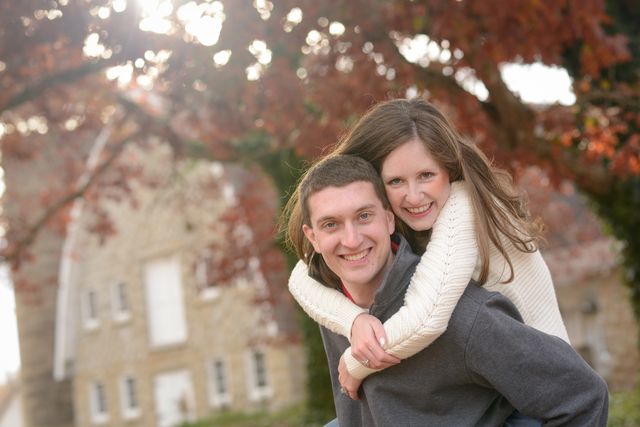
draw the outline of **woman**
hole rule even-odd
[[[293,271],[289,283],[290,292],[312,318],[329,329],[350,338],[352,345],[342,356],[346,369],[341,369],[340,380],[350,397],[357,398],[357,390],[362,379],[379,369],[388,367],[422,350],[443,333],[457,302],[471,278],[487,288],[506,294],[518,308],[527,324],[568,341],[557,303],[550,274],[536,246],[539,227],[530,218],[507,173],[493,167],[481,151],[457,134],[443,114],[430,103],[416,99],[383,102],[375,106],[361,118],[336,147],[335,153],[355,155],[370,161],[381,175],[397,221],[397,230],[403,233],[416,252],[424,253],[405,297],[405,306],[382,326],[336,290],[325,287],[308,276],[305,262],[300,261]]]

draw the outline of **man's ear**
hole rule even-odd
[[[385,214],[387,215],[387,222],[389,231],[389,235],[393,234],[395,231],[395,216],[391,210],[385,210]]]
[[[315,233],[312,227],[309,226],[305,224],[303,224],[302,228],[303,232],[308,240],[309,240],[317,253],[320,254],[319,246],[317,243]]]

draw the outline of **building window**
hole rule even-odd
[[[112,305],[113,317],[115,321],[121,322],[130,319],[130,311],[128,293],[128,288],[125,282],[118,282],[113,285],[112,290]]]
[[[121,401],[121,409],[124,419],[130,419],[138,417],[140,413],[138,398],[137,384],[135,378],[131,376],[126,376],[121,379],[120,385]]]
[[[160,347],[182,343],[186,341],[187,337],[186,318],[181,275],[180,263],[178,257],[172,257],[153,260],[145,264],[145,277],[146,306],[148,315],[150,346],[155,347]]]
[[[259,351],[253,352],[255,374],[256,378],[256,386],[262,388],[267,386],[265,359],[264,353]]]
[[[249,398],[254,401],[266,399],[272,395],[272,390],[268,380],[266,360],[266,356],[264,352],[260,350],[255,350],[249,353],[249,375],[248,377],[250,382],[249,387]]]
[[[96,290],[90,290],[85,291],[83,295],[82,307],[83,319],[84,328],[89,330],[97,328],[99,326],[98,305],[98,295]]]
[[[96,381],[91,384],[90,393],[90,399],[91,419],[94,424],[102,424],[108,422],[108,412],[106,394],[105,388],[102,382]]]
[[[218,286],[215,275],[215,271],[214,260],[212,252],[206,249],[199,257],[195,269],[195,275],[196,283],[200,296],[205,299],[213,299],[219,296],[220,292],[220,288]]]
[[[224,361],[219,359],[210,363],[208,370],[209,376],[210,404],[216,408],[228,406],[231,402],[231,394],[229,390],[227,371]]]

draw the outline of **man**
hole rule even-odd
[[[321,328],[332,377],[334,398],[340,426],[500,426],[516,410],[552,425],[575,426],[605,426],[607,418],[607,388],[603,380],[563,341],[524,325],[515,307],[503,296],[470,284],[458,304],[445,333],[432,345],[399,364],[369,377],[362,383],[361,402],[353,401],[341,393],[337,374],[340,355],[349,345],[347,339]],[[288,237],[299,256],[304,258],[312,275],[328,285],[341,290],[358,305],[365,307],[383,322],[402,306],[404,294],[419,258],[412,253],[406,241],[394,232],[394,219],[384,192],[384,186],[373,168],[364,160],[349,156],[334,156],[325,159],[311,168],[303,178],[289,206]]]

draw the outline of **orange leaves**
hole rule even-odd
[[[624,177],[632,175],[640,175],[640,133],[635,133],[627,140],[625,145],[614,155],[612,162],[612,170],[618,175]]]
[[[44,19],[31,26],[29,38],[18,17],[35,15],[23,1],[0,6],[0,87],[0,109],[7,108],[0,120],[13,126],[33,116],[44,117],[49,129],[39,145],[16,132],[4,134],[1,141],[4,158],[32,161],[48,148],[47,155],[56,158],[65,157],[64,141],[90,142],[107,121],[126,116],[121,128],[133,126],[151,138],[171,141],[180,153],[225,161],[247,155],[238,148],[249,140],[253,154],[292,148],[307,159],[320,155],[374,102],[411,93],[438,101],[451,113],[462,132],[470,136],[501,164],[516,168],[528,162],[548,162],[566,175],[569,167],[556,159],[572,150],[591,162],[603,162],[618,176],[638,172],[638,114],[595,109],[581,115],[583,110],[545,106],[534,122],[515,113],[538,108],[515,104],[494,90],[483,103],[462,88],[455,73],[462,69],[481,79],[490,75],[489,90],[501,87],[499,66],[503,61],[561,63],[567,50],[575,54],[576,96],[581,100],[601,91],[612,97],[605,105],[637,100],[634,90],[617,85],[612,75],[604,86],[598,78],[579,79],[585,73],[597,76],[601,69],[629,58],[625,38],[608,32],[611,19],[605,14],[605,0],[439,0],[391,2],[360,0],[301,2],[286,0],[275,2],[271,17],[263,21],[254,8],[234,1],[223,1],[226,18],[217,45],[208,47],[193,42],[179,25],[173,34],[154,34],[139,30],[134,7],[103,20],[90,13],[91,4],[78,2],[64,10],[64,17],[51,21]],[[88,197],[127,198],[138,173],[116,165],[113,175],[107,175]],[[261,66],[259,80],[248,82],[246,69],[258,59],[247,49],[253,40],[263,40],[273,56]],[[90,34],[96,34],[113,61],[93,70],[96,60],[83,55],[84,42]],[[396,45],[407,38],[434,48],[421,64],[407,61]],[[121,65],[122,80],[132,79],[128,86],[104,78],[104,66]],[[294,7],[300,7],[303,19],[287,32],[284,27],[286,14]],[[119,101],[124,94],[148,115],[134,114]],[[212,56],[226,49],[232,52],[228,63],[216,65]],[[257,199],[243,201],[245,216],[256,214]],[[62,187],[71,188],[71,176],[80,173],[73,167],[67,167]],[[99,233],[111,233],[106,220],[94,226]],[[319,34],[312,48],[307,36],[311,30]],[[331,31],[331,22],[343,25],[345,31]],[[87,73],[65,73],[88,67]],[[558,142],[550,151],[543,144]],[[17,96],[17,104],[6,107]],[[129,96],[134,87],[138,96]]]
[[[637,129],[638,112],[628,111],[624,112],[618,107],[603,108],[590,106],[584,114],[582,123],[579,123],[579,127],[561,133],[558,140],[561,145],[567,148],[574,146],[584,153],[585,159],[592,162],[605,162],[612,173],[622,178],[632,175],[640,175],[640,134]]]
[[[580,53],[580,60],[583,72],[593,77],[598,77],[602,69],[620,62],[625,62],[630,60],[630,54],[627,48],[628,39],[624,36],[620,35],[614,36],[605,36],[601,29],[594,24],[595,29],[590,33],[582,46]]]

